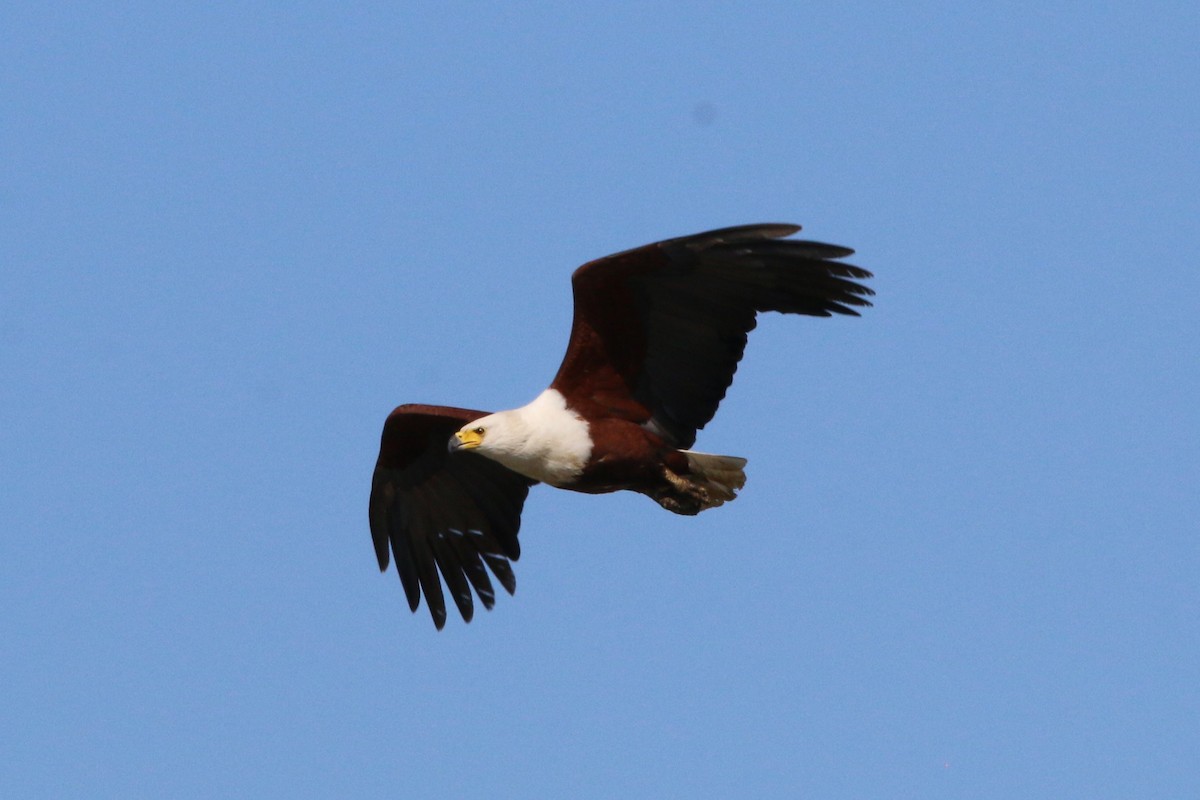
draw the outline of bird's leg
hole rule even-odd
[[[662,507],[674,513],[684,515],[694,515],[705,509],[721,504],[719,500],[715,502],[710,497],[707,489],[684,476],[678,474],[665,466],[662,473],[668,486],[650,496]]]

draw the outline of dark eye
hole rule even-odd
[[[482,427],[476,427],[473,432],[476,434],[481,436],[485,433],[485,429]]]

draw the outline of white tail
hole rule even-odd
[[[745,485],[746,479],[744,469],[748,460],[739,457],[715,455],[684,450],[680,452],[687,457],[689,468],[691,472],[690,479],[706,490],[709,500],[705,508],[718,506],[735,498],[737,491]]]

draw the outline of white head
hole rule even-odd
[[[554,390],[547,390],[527,406],[486,416],[471,422],[455,433],[448,444],[451,451],[470,450],[496,461],[527,477],[554,485],[568,484],[578,477],[591,453],[592,445],[586,421],[569,411],[561,394]]]
[[[473,450],[482,455],[499,460],[496,456],[505,451],[512,451],[520,448],[523,442],[521,437],[515,433],[520,426],[512,424],[513,411],[505,411],[488,415],[471,422],[455,433],[448,444],[451,451],[464,450]]]

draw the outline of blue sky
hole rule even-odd
[[[1194,3],[482,4],[30,5],[0,13],[0,207],[0,528],[0,794],[6,797],[1087,797],[1182,797],[1200,794],[1199,309],[1200,13]],[[697,447],[749,458],[749,484],[735,504],[687,520],[636,496],[587,497],[538,487],[526,506],[516,597],[437,634],[424,611],[410,616],[394,573],[377,574],[365,517],[369,482],[383,417],[402,401],[501,409],[528,402],[554,375],[570,323],[569,272],[585,260],[661,238],[760,220],[802,222],[807,237],[852,246],[876,276],[877,307],[858,320],[763,317],[729,396]]]

